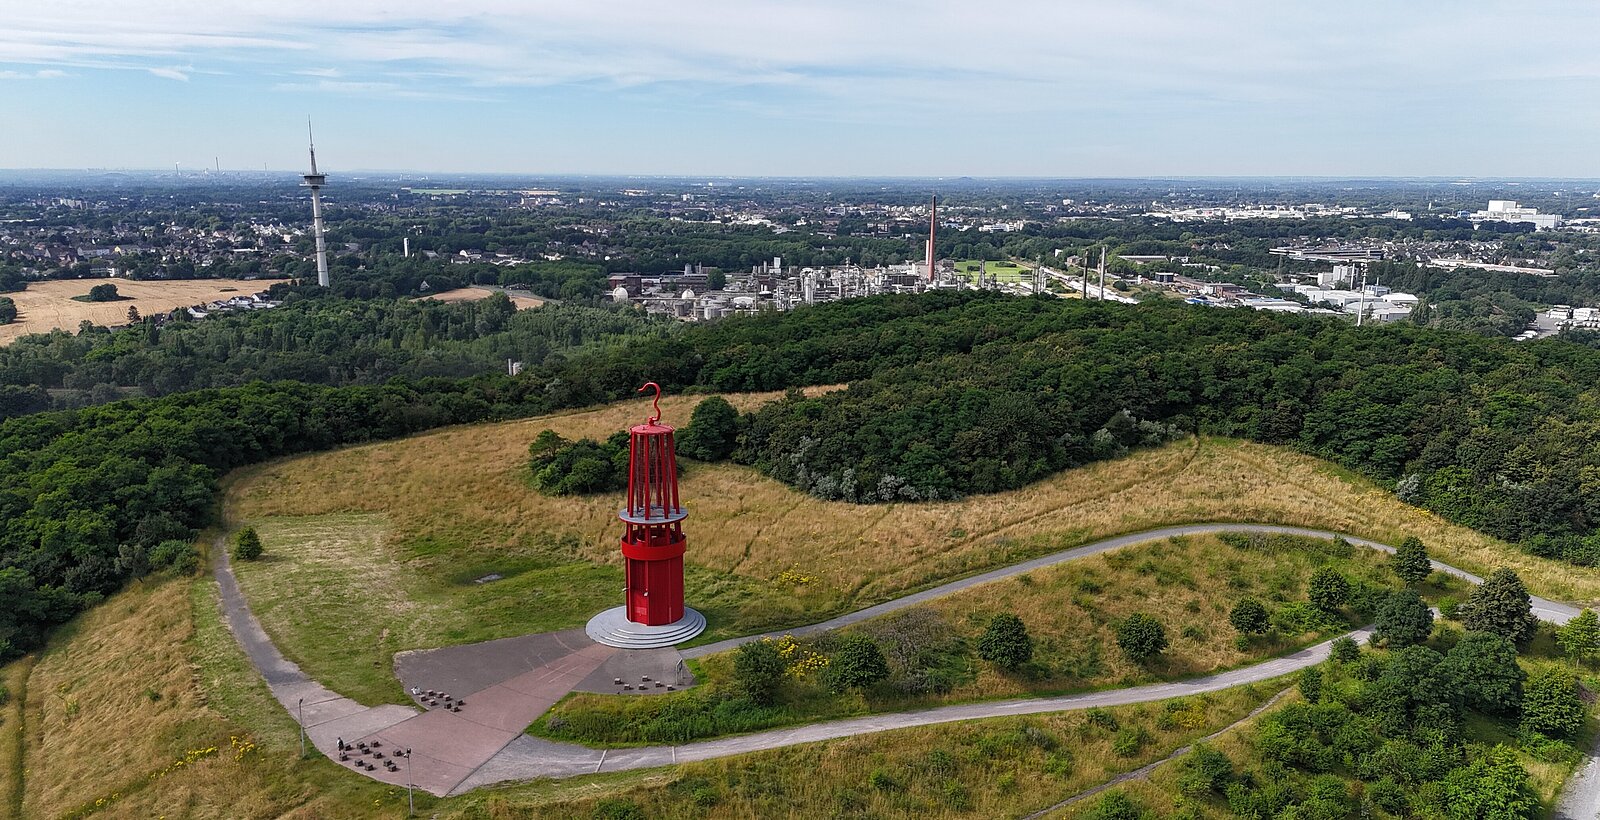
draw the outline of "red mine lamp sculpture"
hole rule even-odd
[[[643,649],[671,646],[696,636],[706,627],[703,615],[684,606],[684,556],[686,541],[681,524],[688,515],[680,502],[673,427],[660,424],[660,387],[652,381],[639,390],[655,389],[654,414],[644,424],[631,427],[627,504],[617,515],[625,527],[620,543],[626,571],[625,605],[602,612],[589,621],[586,632],[597,641],[610,646]]]

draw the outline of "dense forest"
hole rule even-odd
[[[533,368],[559,352],[618,342],[627,337],[670,335],[682,329],[679,323],[647,319],[632,311],[560,303],[521,312],[500,293],[478,302],[454,303],[400,299],[352,299],[323,295],[299,299],[290,291],[288,304],[276,309],[191,321],[180,311],[173,314],[181,321],[146,322],[115,332],[89,325],[75,334],[64,331],[26,336],[0,349],[0,419],[59,406],[76,406],[120,398],[131,388],[141,395],[156,396],[195,389],[243,385],[255,381],[291,380],[336,386],[382,383],[392,378],[460,377],[505,371],[508,359]]]
[[[35,646],[43,630],[143,570],[145,549],[204,525],[218,474],[262,458],[414,432],[439,424],[528,415],[623,398],[647,379],[671,389],[762,390],[850,382],[849,389],[811,398],[794,394],[745,418],[738,458],[813,494],[862,502],[953,496],[1015,488],[1060,470],[1193,430],[1285,444],[1338,462],[1395,487],[1401,498],[1543,554],[1590,565],[1600,562],[1600,351],[1561,342],[1513,343],[1410,326],[1360,327],[1313,318],[1165,303],[1130,305],[936,291],[922,296],[873,297],[662,332],[653,326],[538,319],[539,311],[504,318],[535,323],[553,350],[518,378],[392,380],[380,386],[248,385],[10,418],[0,429],[0,652]],[[314,309],[280,315],[300,318],[251,343],[265,348],[337,320]],[[434,310],[394,305],[345,306],[380,329],[391,310]],[[165,353],[205,370],[205,350]],[[313,351],[339,347],[342,337],[330,330],[326,341],[305,343]],[[218,321],[216,345],[243,329]]]

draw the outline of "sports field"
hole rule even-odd
[[[168,312],[174,308],[195,305],[263,291],[279,280],[245,280],[225,279],[142,281],[118,279],[81,279],[30,282],[24,291],[4,294],[15,302],[19,313],[18,321],[0,326],[0,344],[6,344],[23,335],[46,332],[57,328],[76,331],[82,321],[87,320],[99,325],[112,326],[127,324],[128,307],[134,307],[143,315]],[[108,283],[115,284],[123,300],[96,303],[75,301],[73,297],[86,296],[92,286]]]

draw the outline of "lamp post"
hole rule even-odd
[[[405,756],[407,760],[407,780],[408,802],[408,817],[414,815],[413,788],[411,773],[411,747],[405,748]]]
[[[297,703],[298,711],[298,721],[300,729],[300,756],[303,760],[306,756],[305,741],[305,727],[303,711],[303,698],[300,698]]]

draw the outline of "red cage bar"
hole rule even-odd
[[[644,424],[631,427],[627,506],[617,514],[625,528],[620,544],[626,565],[626,619],[635,623],[656,626],[674,623],[684,617],[683,560],[686,545],[681,522],[688,516],[679,499],[673,427],[660,424],[659,386],[652,382],[640,390],[656,389],[655,414]]]

